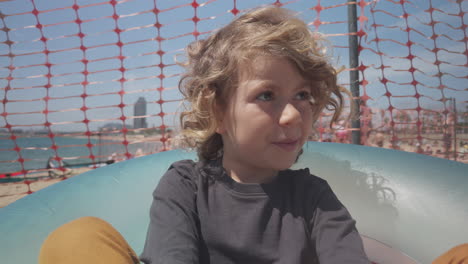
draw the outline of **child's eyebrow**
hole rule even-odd
[[[250,81],[252,86],[251,91],[254,92],[266,89],[276,91],[274,90],[279,90],[281,89],[277,83],[270,80],[257,80],[253,81]],[[304,89],[312,90],[312,86],[310,82],[306,80],[303,80],[296,86],[291,89],[294,91],[296,91]]]

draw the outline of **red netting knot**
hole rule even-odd
[[[356,33],[358,37],[362,37],[366,35],[366,34],[362,29],[360,30]]]
[[[165,40],[163,37],[159,36],[157,36],[156,39],[158,42],[161,42]]]
[[[363,94],[365,95],[361,96],[361,100],[365,103],[364,104],[371,98],[366,94]]]
[[[315,10],[318,14],[319,13],[323,10],[323,7],[319,4],[316,5],[316,6],[311,9]]]
[[[277,7],[282,7],[283,5],[279,0],[275,0],[277,1],[272,5],[275,5]]]
[[[320,18],[319,20],[318,18],[314,20],[313,24],[315,27],[319,27],[322,23],[320,20]]]

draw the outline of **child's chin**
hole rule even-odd
[[[294,160],[288,161],[283,160],[282,162],[277,162],[279,163],[275,164],[276,166],[275,170],[285,170],[289,169],[294,165],[295,161],[295,158]]]

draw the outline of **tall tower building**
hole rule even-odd
[[[146,101],[144,97],[139,97],[137,101],[134,106],[134,116],[145,116],[146,114]],[[146,118],[144,117],[139,117],[134,119],[134,127],[135,129],[142,128],[147,128]]]

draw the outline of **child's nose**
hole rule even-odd
[[[299,123],[301,120],[301,115],[298,109],[292,104],[288,103],[286,105],[281,113],[279,120],[279,124],[282,126],[290,126]]]

